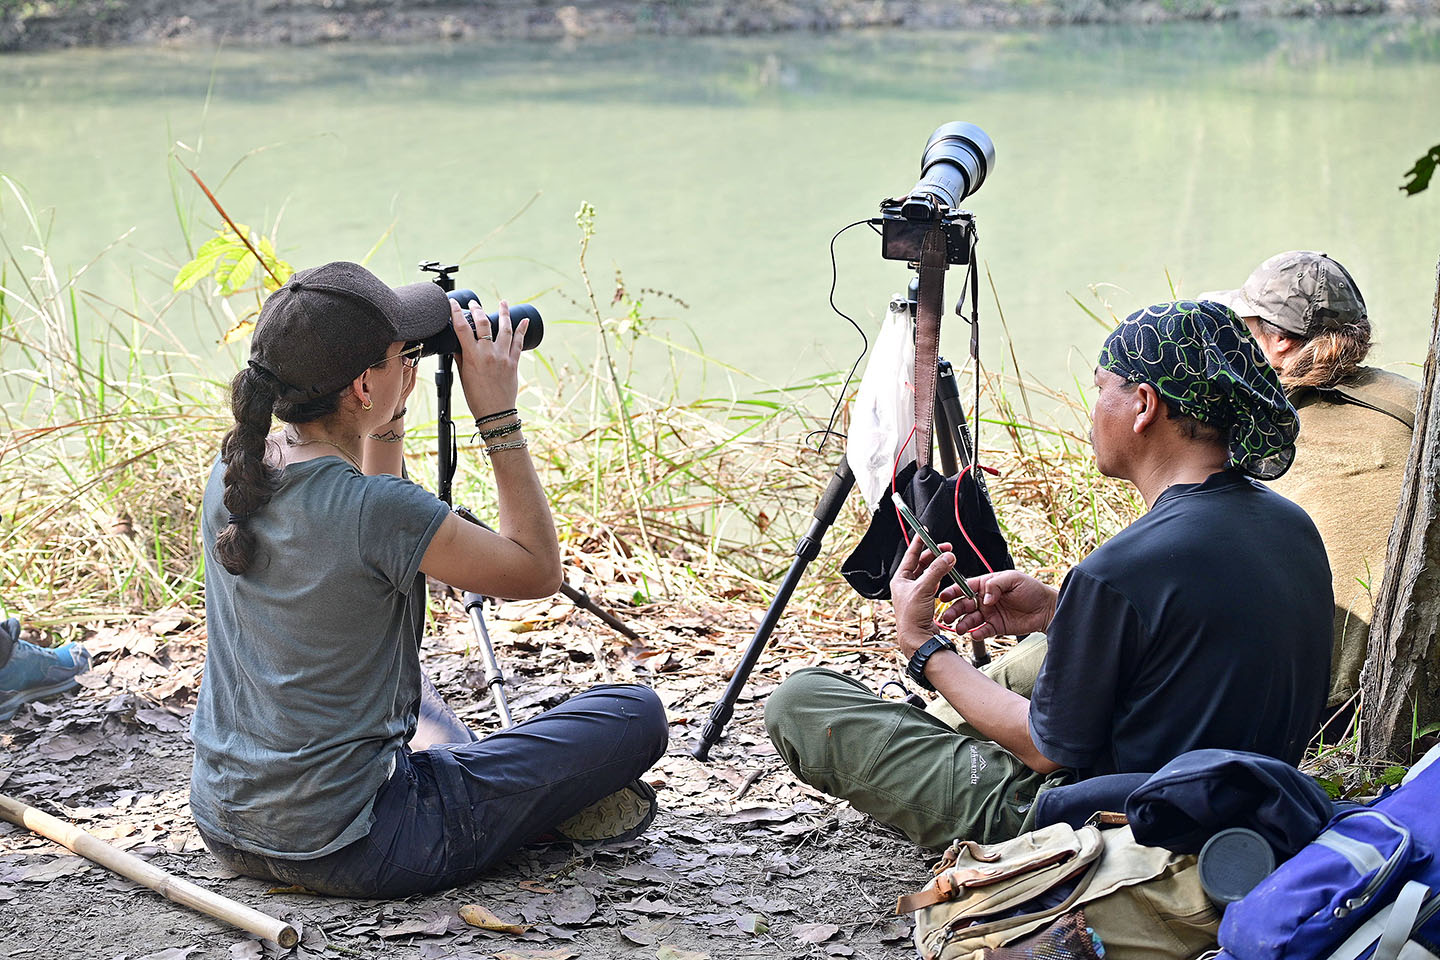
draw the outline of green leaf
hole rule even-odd
[[[1429,149],[1427,153],[1419,158],[1411,169],[1404,174],[1411,180],[1401,185],[1400,189],[1408,195],[1412,196],[1427,189],[1437,167],[1440,163],[1440,143]]]
[[[173,282],[173,290],[178,292],[192,288],[202,279],[210,274],[220,260],[237,245],[235,241],[220,237],[216,237],[202,245],[195,258],[180,268]]]
[[[1385,769],[1378,778],[1378,782],[1388,786],[1392,786],[1400,783],[1408,771],[1405,767],[1397,766],[1390,766]]]
[[[1325,778],[1315,777],[1315,781],[1323,788],[1330,799],[1335,800],[1340,799],[1342,794],[1342,784],[1338,778]]]
[[[217,279],[221,294],[225,296],[231,296],[247,283],[259,261],[246,248],[231,269],[218,275]]]

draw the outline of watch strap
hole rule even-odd
[[[941,650],[957,651],[955,643],[947,637],[937,633],[924,643],[911,657],[907,665],[907,672],[911,678],[924,689],[928,691],[934,691],[934,686],[925,676],[925,668],[928,661],[933,654]]]

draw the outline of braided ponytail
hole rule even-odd
[[[230,520],[217,537],[215,547],[220,562],[230,574],[242,575],[252,566],[257,539],[249,524],[254,514],[268,502],[277,484],[276,472],[265,463],[266,442],[276,401],[276,384],[261,370],[247,366],[234,377],[231,386],[231,405],[236,424],[223,438],[221,459],[226,463],[224,505],[230,514]]]

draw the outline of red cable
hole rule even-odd
[[[958,500],[960,488],[965,475],[971,470],[974,465],[973,463],[968,465],[957,475],[955,488],[954,503],[954,517],[959,528],[966,541],[989,573],[995,573],[994,569],[985,556],[973,542],[961,521]]]

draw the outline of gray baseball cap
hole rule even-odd
[[[336,391],[382,358],[391,342],[423,340],[450,324],[450,301],[435,282],[420,282],[392,288],[357,263],[335,262],[298,272],[264,301],[251,342],[250,364],[265,371],[279,383],[281,399],[299,402]]]
[[[1256,316],[1297,337],[1307,339],[1325,330],[1335,329],[1367,318],[1365,303],[1352,277],[1341,264],[1323,252],[1307,251],[1288,251],[1269,258],[1255,269],[1240,289],[1205,293],[1198,298],[1221,303],[1241,317]]]

